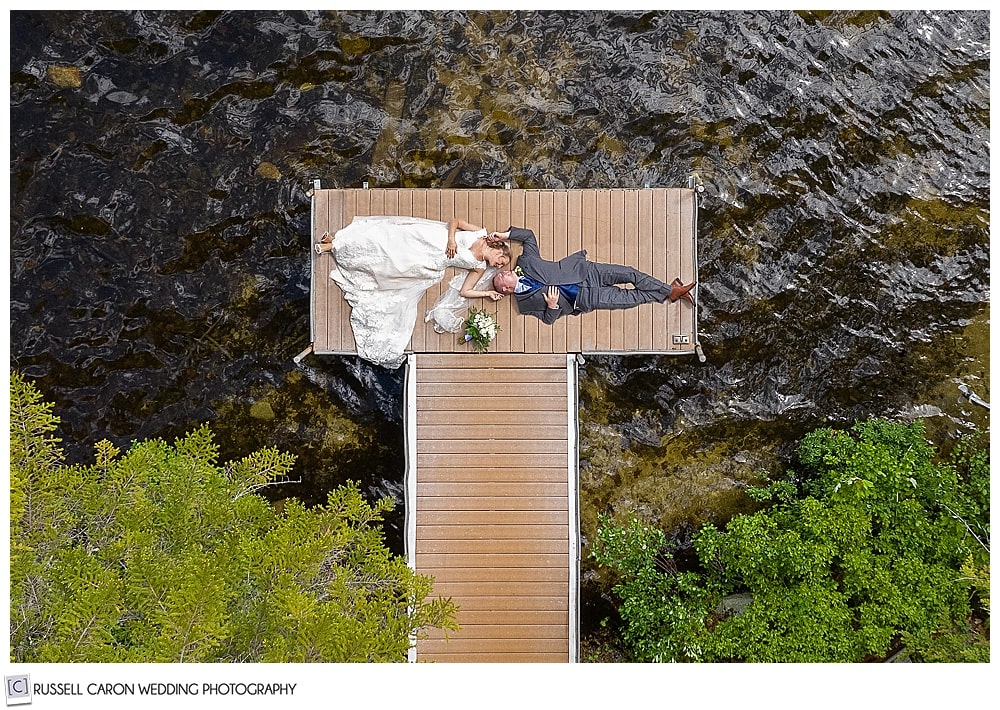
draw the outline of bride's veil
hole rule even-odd
[[[461,332],[466,316],[465,314],[470,300],[460,295],[460,290],[467,274],[463,272],[453,277],[449,283],[449,287],[426,313],[425,322],[433,322],[435,331],[439,333],[451,332],[456,333]],[[492,286],[492,280],[499,269],[488,265],[475,285],[475,290],[489,290]]]

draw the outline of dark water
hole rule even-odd
[[[701,323],[707,362],[669,357],[594,357],[583,369],[582,484],[584,537],[592,536],[597,512],[636,512],[683,535],[690,526],[747,508],[741,486],[785,466],[799,436],[817,425],[868,416],[923,417],[940,436],[989,428],[985,409],[956,400],[961,382],[989,400],[989,17],[986,12],[892,13],[334,13],[12,12],[11,25],[11,362],[55,401],[70,461],[89,461],[95,441],[176,436],[207,420],[227,459],[269,444],[297,453],[300,483],[271,491],[319,502],[334,483],[354,478],[372,495],[402,496],[401,375],[348,358],[291,359],[308,344],[309,202],[304,192],[317,177],[327,186],[481,187],[567,188],[680,186],[696,171],[706,185],[700,212]],[[389,523],[391,545],[402,550],[401,505]],[[586,592],[596,599],[596,572],[589,570]]]

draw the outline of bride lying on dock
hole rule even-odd
[[[485,269],[502,267],[510,263],[510,249],[505,242],[488,239],[485,229],[456,218],[443,222],[407,216],[359,216],[332,237],[327,234],[315,246],[317,253],[331,252],[337,263],[329,275],[339,285],[352,308],[350,319],[359,356],[374,363],[393,369],[401,365],[416,321],[418,302],[427,289],[442,280],[447,269],[453,267],[468,271],[459,290],[464,298],[487,297],[497,300],[503,296],[492,289],[478,289],[477,283],[490,284],[484,280]]]

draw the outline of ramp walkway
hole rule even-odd
[[[487,354],[477,355],[412,355],[407,371],[407,529],[411,563],[419,573],[435,576],[435,593],[451,597],[460,607],[457,619],[463,628],[446,641],[440,631],[416,644],[416,661],[513,662],[568,662],[576,660],[577,533],[576,358],[564,355]]]

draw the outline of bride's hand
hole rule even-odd
[[[487,296],[494,301],[500,301],[505,295],[496,291],[489,291]]]
[[[447,258],[453,258],[457,253],[457,242],[453,238],[449,238],[446,248],[446,254]]]

